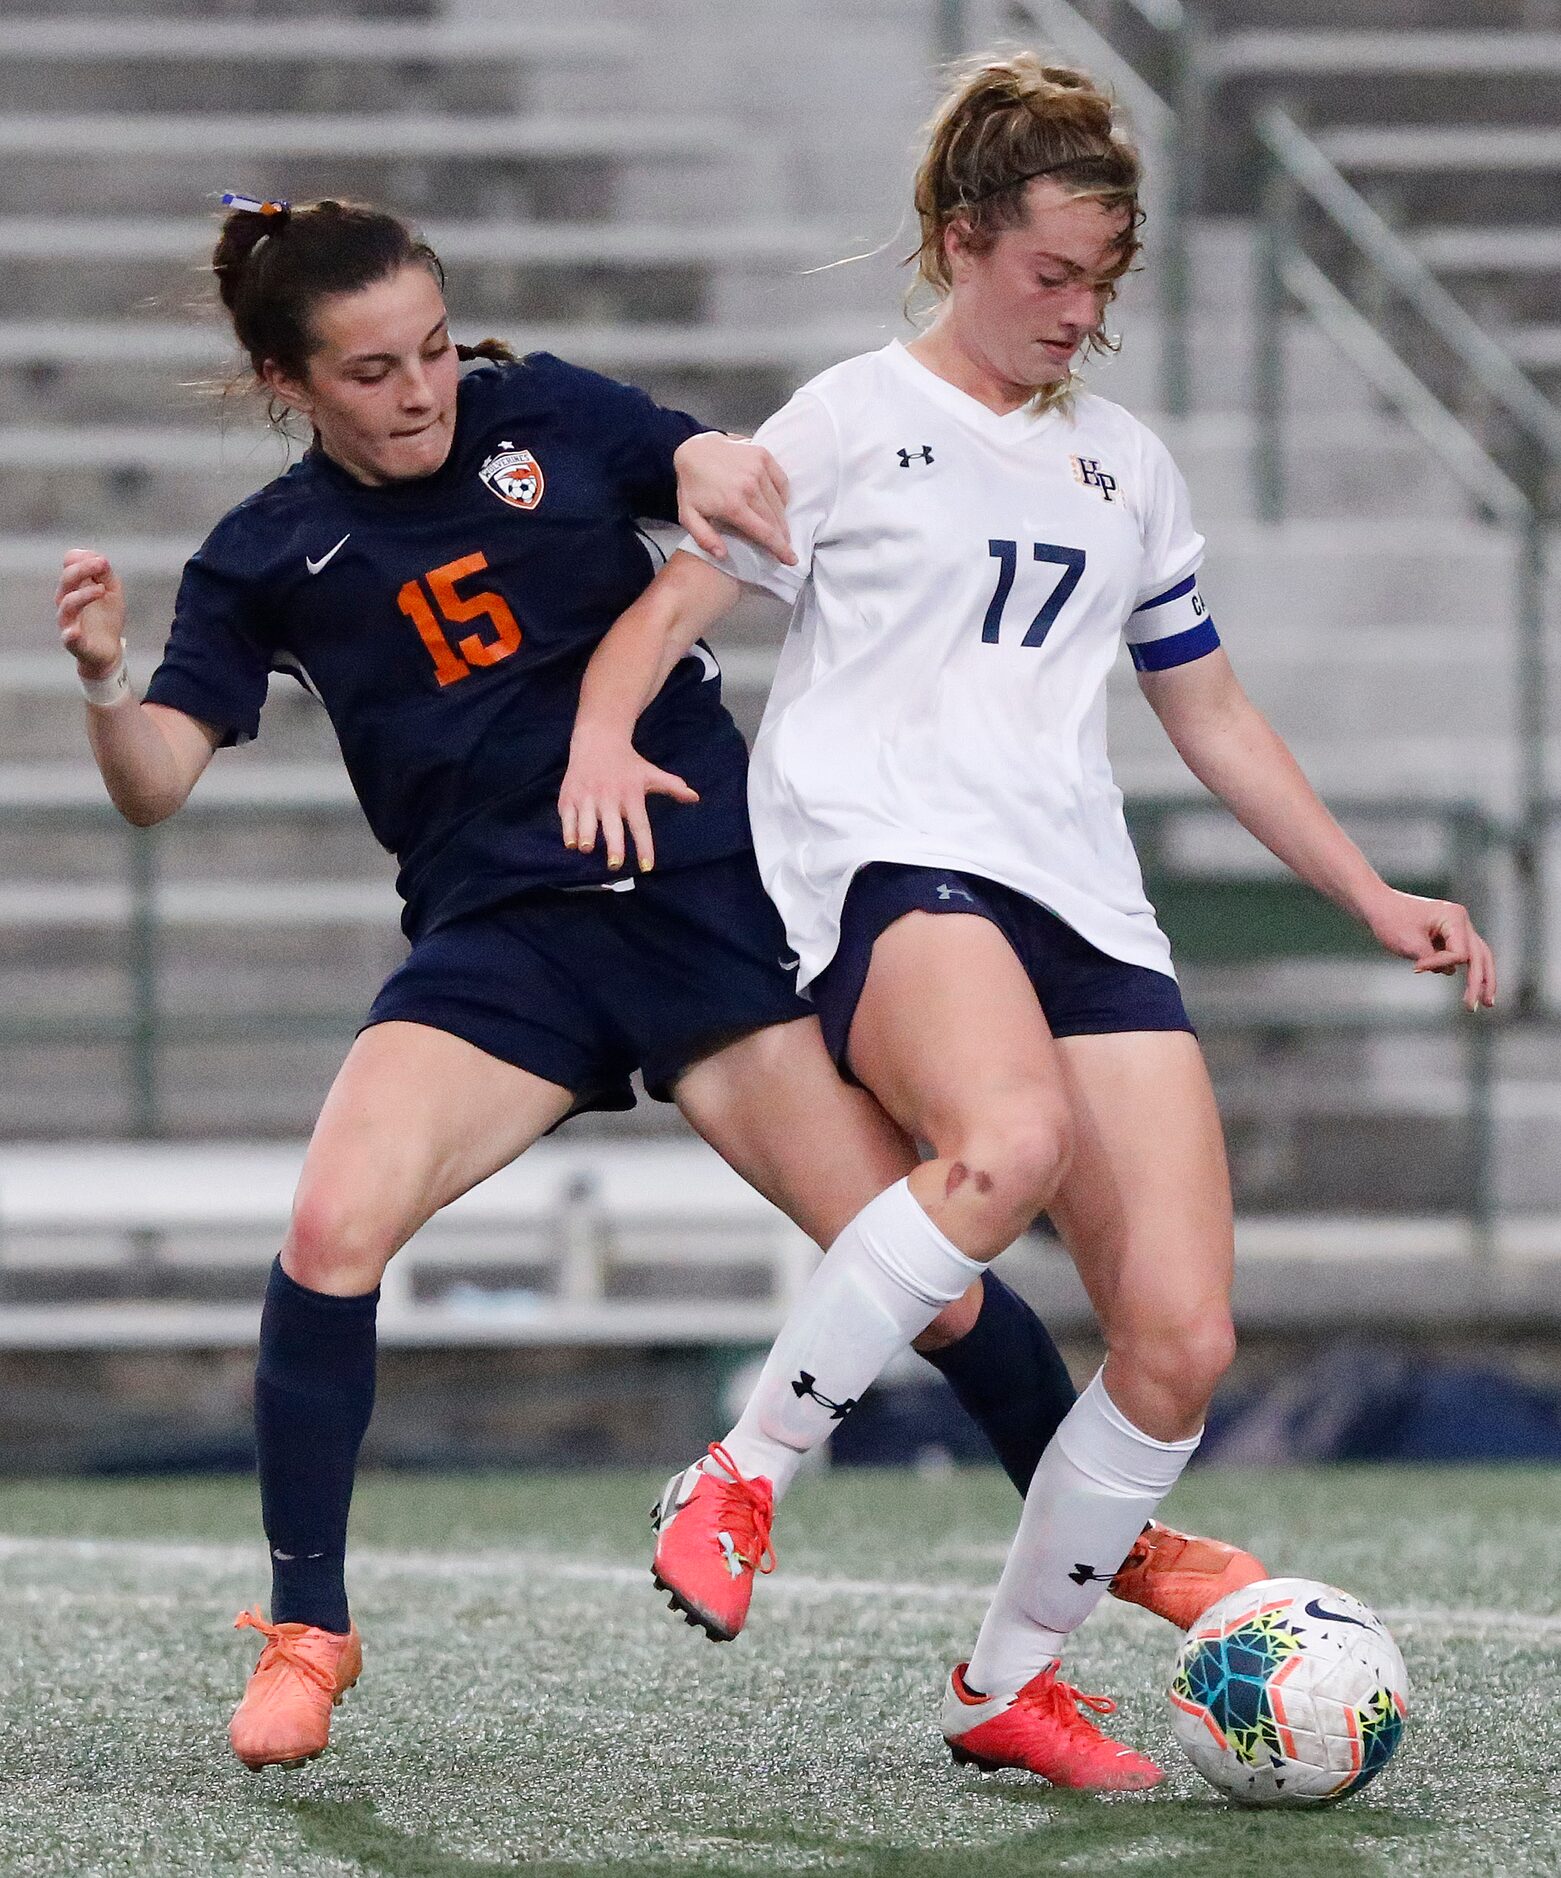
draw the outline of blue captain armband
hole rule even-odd
[[[1196,575],[1191,575],[1140,604],[1129,618],[1125,634],[1135,669],[1142,671],[1160,671],[1201,658],[1219,647],[1221,639],[1197,589]]]

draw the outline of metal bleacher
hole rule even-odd
[[[1512,839],[1525,787],[1520,630],[1509,596],[1523,551],[1314,313],[1284,305],[1278,421],[1263,412],[1266,166],[1253,122],[1281,99],[1337,174],[1524,364],[1561,368],[1548,291],[1561,264],[1553,181],[1561,22],[1499,0],[1474,32],[1441,0],[1373,8],[1374,30],[1328,0],[1088,0],[886,8],[874,0],[799,0],[737,16],[714,0],[608,0],[561,14],[533,0],[369,0],[324,19],[307,6],[161,0],[96,11],[58,3],[51,18],[0,18],[0,1127],[0,1311],[21,1341],[163,1334],[180,1296],[229,1333],[236,1305],[195,1285],[203,1235],[248,1285],[282,1218],[284,1174],[372,988],[400,954],[387,862],[361,827],[322,714],[287,680],[276,685],[260,742],[219,759],[179,818],[152,834],[118,824],[85,757],[71,670],[53,647],[49,600],[65,546],[103,545],[127,582],[134,674],[150,670],[182,561],[219,513],[288,460],[242,395],[215,396],[234,361],[197,280],[221,186],[386,199],[424,225],[447,266],[457,331],[560,352],[732,426],[754,425],[812,370],[896,333],[906,169],[933,45],[1043,37],[1088,60],[1105,44],[1157,178],[1149,268],[1122,295],[1123,350],[1090,377],[1162,430],[1186,471],[1210,546],[1207,585],[1239,670],[1309,770],[1396,879],[1474,897],[1510,957],[1519,936],[1518,887],[1546,850]],[[1113,681],[1113,752],[1220,1083],[1254,1284],[1245,1308],[1303,1314],[1314,1262],[1356,1307],[1537,1309],[1554,1274],[1545,1220],[1561,1208],[1560,1091],[1542,1023],[1554,933],[1545,926],[1529,1027],[1477,1034],[1457,1021],[1449,988],[1410,977],[1281,880],[1249,839],[1200,799],[1122,670]],[[585,1118],[406,1254],[394,1336],[484,1337],[482,1312],[442,1305],[452,1273],[527,1265],[564,1316],[529,1295],[506,1322],[515,1339],[665,1328],[653,1295],[614,1298],[615,1256],[567,1250],[607,1242],[660,1285],[676,1240],[757,1246],[748,1315],[698,1320],[716,1341],[762,1336],[798,1270],[795,1236],[647,1104],[629,1118]],[[1296,238],[1499,475],[1529,475],[1503,413],[1320,220]],[[751,728],[773,663],[777,610],[746,602],[723,652],[728,698]],[[58,1310],[85,1274],[142,1318]],[[1082,1311],[1053,1260],[1035,1252],[1028,1281]],[[1386,1261],[1358,1281],[1335,1255],[1368,1245]],[[1280,505],[1261,474],[1265,448],[1283,472]],[[50,1256],[86,1247],[52,1290]]]

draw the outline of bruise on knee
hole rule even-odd
[[[978,1194],[985,1195],[991,1192],[994,1184],[991,1176],[983,1171],[969,1169],[961,1161],[955,1161],[950,1169],[945,1185],[945,1198],[949,1200],[968,1179],[973,1183]]]

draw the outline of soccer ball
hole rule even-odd
[[[1407,1711],[1408,1680],[1400,1652],[1384,1625],[1363,1602],[1331,1586],[1304,1579],[1286,1578],[1257,1582],[1214,1603],[1185,1636],[1168,1691],[1176,1740],[1196,1769],[1228,1799],[1252,1806],[1282,1806],[1335,1800],[1362,1788],[1388,1764],[1400,1740]]]

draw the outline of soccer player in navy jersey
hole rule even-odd
[[[519,363],[492,341],[464,376],[449,338],[438,258],[392,215],[330,201],[303,208],[236,201],[212,258],[222,298],[260,385],[314,429],[305,457],[222,519],[186,568],[163,661],[138,703],[124,671],[124,597],[107,559],[85,548],[68,554],[57,598],[61,637],[85,684],[89,743],[116,806],[135,824],[155,824],[180,808],[218,748],[255,737],[271,671],[291,671],[323,702],[372,831],[397,857],[410,954],[383,987],[322,1108],[263,1310],[256,1383],[257,1467],[273,1572],[271,1621],[244,1613],[266,1643],[229,1735],[247,1766],[296,1765],[326,1746],[331,1710],[362,1666],[343,1581],[347,1520],[356,1455],[373,1406],[377,1285],[390,1256],[434,1213],[574,1112],[632,1106],[632,1070],[822,1245],[915,1161],[913,1148],[866,1093],[841,1083],[786,969],[784,932],[760,885],[749,845],[743,740],[721,703],[718,669],[702,648],[678,664],[639,724],[639,749],[679,785],[637,830],[640,873],[623,875],[621,834],[606,856],[564,850],[556,809],[583,667],[613,621],[647,585],[654,569],[636,518],[679,519],[719,554],[718,520],[786,558],[785,483],[768,455],[622,385],[541,354]],[[1027,1307],[992,1276],[956,1290],[923,1341],[1022,1489],[1074,1392],[1054,1345]],[[745,1482],[732,1482],[732,1524],[746,1571],[764,1559],[767,1520]],[[1150,1558],[1121,1593],[1157,1608]]]

